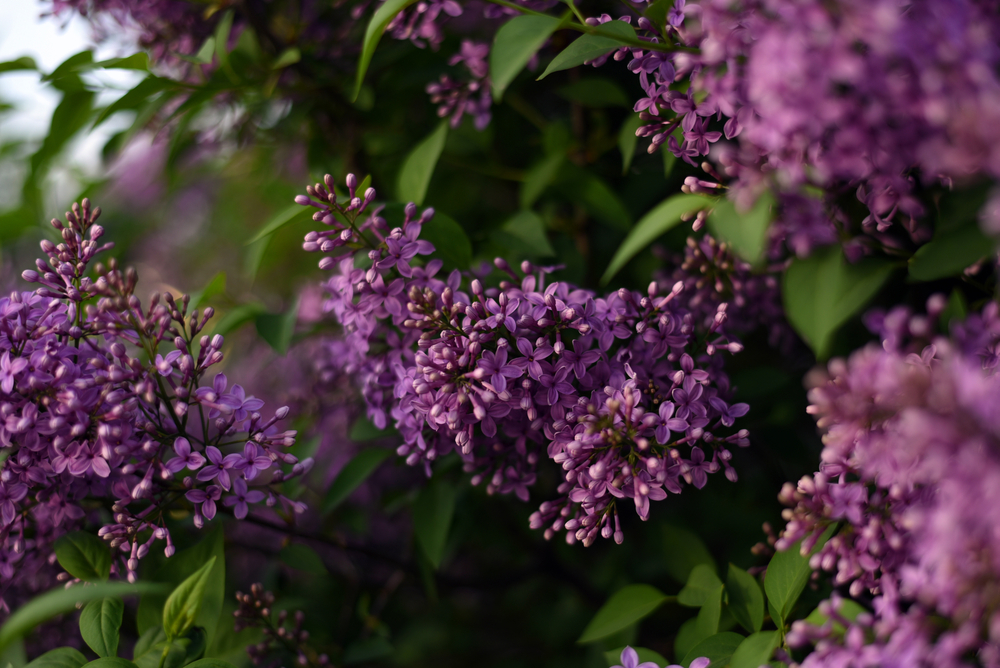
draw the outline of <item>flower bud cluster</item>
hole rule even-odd
[[[904,306],[868,317],[869,322],[882,336],[882,347],[871,345],[854,353],[848,360],[831,361],[826,376],[815,380],[809,407],[824,435],[821,471],[781,490],[787,524],[775,547],[780,550],[803,538],[802,552],[810,551],[822,531],[835,524],[838,532],[811,558],[811,567],[834,573],[834,584],[844,586],[853,598],[874,597],[873,614],[845,624],[847,634],[837,638],[828,631],[800,624],[789,638],[801,644],[815,643],[816,650],[803,666],[854,666],[885,665],[884,660],[905,645],[913,655],[908,665],[960,666],[972,655],[983,665],[997,665],[1000,634],[1000,539],[995,528],[1000,525],[1000,379],[996,372],[996,351],[1000,338],[1000,319],[995,303],[954,328],[952,338],[935,337],[936,321],[946,302],[940,295],[929,299],[926,314],[914,314]]]
[[[686,305],[683,282],[663,294],[654,281],[645,294],[623,289],[603,296],[550,278],[551,269],[523,263],[519,272],[499,257],[494,265],[505,277],[493,288],[454,270],[444,279],[437,277],[443,263],[437,258],[415,267],[418,256],[433,254],[433,246],[419,237],[421,227],[434,213],[428,209],[418,218],[414,204],[407,205],[402,226],[388,231],[377,210],[362,223],[363,208],[340,205],[329,177],[296,201],[321,208],[313,217],[331,228],[305,237],[305,250],[334,252],[320,261],[320,267],[338,266],[340,271],[327,281],[327,309],[343,327],[343,338],[330,344],[336,361],[354,375],[362,389],[373,424],[384,428],[390,418],[404,439],[397,452],[411,465],[424,464],[456,451],[476,484],[485,484],[488,493],[513,493],[527,502],[540,460],[549,458],[564,470],[558,499],[543,503],[530,522],[548,537],[565,530],[567,542],[591,543],[598,537],[622,539],[616,501],[632,500],[641,519],[648,518],[649,502],[681,492],[685,485],[705,486],[708,474],[722,470],[734,481],[730,447],[748,445],[747,432],[732,425],[749,407],[729,402],[729,382],[722,370],[724,352],[737,352],[743,347],[724,333],[727,304],[721,304],[706,324]],[[347,176],[350,202],[357,180]]]
[[[258,643],[247,646],[247,653],[255,666],[277,666],[282,665],[276,660],[270,661],[276,654],[287,652],[295,657],[295,664],[302,668],[308,667],[319,668],[330,665],[329,657],[325,654],[318,654],[307,645],[310,635],[303,627],[304,613],[300,610],[295,611],[290,618],[287,610],[274,611],[275,598],[272,592],[264,590],[261,583],[253,583],[250,594],[236,593],[238,608],[232,613],[235,618],[235,632],[239,633],[248,628],[255,628],[261,630],[262,638]]]
[[[154,294],[145,308],[134,292],[138,277],[133,270],[122,272],[114,259],[96,266],[93,279],[87,273],[89,263],[112,244],[98,244],[104,230],[95,223],[101,211],[85,200],[67,213],[65,222],[52,221],[62,240],[40,242],[47,257],[22,275],[25,280],[41,285],[35,292],[17,292],[0,299],[0,450],[5,457],[0,475],[0,564],[0,588],[5,598],[20,599],[19,586],[29,579],[16,577],[12,566],[25,558],[51,561],[53,541],[65,532],[101,524],[99,532],[115,554],[113,573],[134,581],[138,561],[159,541],[168,557],[175,551],[165,520],[168,513],[192,512],[196,527],[213,518],[220,504],[245,518],[249,504],[262,501],[294,511],[299,504],[281,496],[274,485],[306,471],[312,463],[298,460],[285,450],[295,442],[295,432],[278,429],[277,423],[289,413],[284,407],[271,416],[262,414],[263,404],[219,373],[207,387],[202,380],[223,358],[223,336],[207,336],[205,327],[214,310],[191,308],[189,297]]]

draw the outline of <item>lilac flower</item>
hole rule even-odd
[[[189,440],[183,437],[178,437],[175,441],[173,446],[176,456],[165,463],[166,468],[173,473],[177,473],[186,468],[194,472],[205,463],[205,459],[201,454],[192,451]]]
[[[238,519],[244,519],[247,515],[249,511],[248,504],[261,502],[266,496],[261,490],[254,490],[248,491],[247,483],[242,479],[236,479],[233,488],[233,495],[225,497],[224,504],[227,506],[234,506],[234,516]]]
[[[28,366],[28,360],[21,358],[16,358],[12,360],[9,351],[4,353],[0,360],[0,388],[5,394],[9,394],[13,391],[15,380],[15,376],[22,371]]]
[[[655,662],[645,662],[639,663],[638,653],[634,649],[627,645],[623,650],[620,657],[621,662],[621,666],[615,666],[612,668],[659,668]]]
[[[507,378],[517,378],[524,374],[523,368],[517,365],[507,363],[508,356],[506,347],[499,347],[495,353],[491,351],[484,351],[483,355],[478,362],[478,367],[485,374],[489,376],[491,384],[497,392],[503,393],[507,387]]]
[[[231,477],[229,471],[245,461],[241,455],[235,453],[224,455],[216,446],[207,446],[205,453],[208,463],[197,473],[197,479],[204,482],[217,480],[223,489],[228,491],[231,486]]]
[[[209,520],[213,519],[217,511],[216,502],[221,498],[222,490],[218,485],[210,485],[203,490],[198,489],[191,490],[185,493],[185,497],[193,503],[200,504],[200,513],[205,519]]]
[[[523,356],[512,360],[512,364],[527,372],[529,376],[538,381],[543,374],[543,370],[540,361],[547,358],[553,354],[553,348],[547,344],[534,346],[526,339],[522,338],[518,338],[516,342],[517,348]]]

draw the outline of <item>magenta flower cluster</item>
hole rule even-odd
[[[540,460],[548,458],[564,470],[557,500],[545,501],[531,517],[532,528],[544,529],[546,538],[565,530],[568,542],[592,543],[598,536],[623,540],[616,502],[630,500],[641,518],[648,518],[649,501],[680,493],[685,486],[704,487],[708,474],[722,470],[734,481],[730,447],[748,445],[747,431],[734,428],[735,421],[749,410],[746,404],[729,403],[730,384],[722,369],[724,352],[737,352],[743,347],[725,335],[726,305],[721,303],[707,326],[686,306],[683,282],[663,294],[654,281],[646,294],[622,289],[603,296],[551,278],[551,270],[522,263],[520,274],[501,258],[494,262],[504,278],[490,288],[456,270],[440,278],[441,260],[429,258],[436,249],[419,234],[434,212],[407,205],[402,226],[390,229],[379,208],[365,214],[375,197],[374,188],[360,194],[355,176],[347,176],[347,195],[339,200],[331,176],[295,201],[319,209],[313,216],[328,228],[305,236],[304,250],[327,253],[319,267],[339,270],[325,285],[329,295],[325,307],[343,327],[344,337],[330,345],[336,360],[359,380],[374,424],[383,427],[391,420],[404,439],[397,452],[414,466],[458,451],[475,484],[485,483],[489,492],[513,493],[526,502]]]
[[[227,507],[238,519],[247,516],[249,504],[265,501],[288,512],[300,510],[299,504],[278,494],[276,484],[307,471],[312,463],[287,453],[297,434],[277,427],[289,410],[283,407],[270,416],[262,413],[263,403],[218,372],[208,385],[202,381],[223,359],[223,337],[203,334],[213,309],[189,309],[189,298],[154,294],[145,308],[133,292],[138,278],[134,270],[120,271],[113,259],[89,276],[88,269],[95,256],[113,245],[100,243],[105,230],[95,222],[101,212],[86,200],[66,215],[66,222],[52,221],[62,240],[40,242],[47,257],[22,277],[41,286],[34,292],[16,292],[0,300],[0,450],[6,459],[0,477],[0,584],[7,606],[26,580],[13,571],[50,561],[53,541],[67,531],[101,525],[98,532],[118,555],[113,567],[118,576],[134,580],[138,561],[160,540],[168,557],[175,550],[165,521],[168,511],[189,511],[198,527]]]
[[[834,585],[847,586],[852,597],[874,596],[871,612],[840,623],[849,629],[845,636],[836,632],[833,621],[819,628],[800,621],[793,626],[789,642],[816,647],[802,665],[813,667],[913,666],[964,667],[973,656],[978,665],[1000,665],[1000,621],[997,584],[1000,579],[1000,440],[1000,376],[996,375],[1000,320],[995,302],[954,330],[952,338],[933,338],[933,328],[945,300],[933,297],[925,314],[914,314],[902,306],[869,319],[882,335],[883,346],[871,345],[829,365],[828,375],[810,391],[810,412],[816,416],[824,441],[821,471],[781,490],[787,524],[776,547],[783,550],[801,538],[806,551],[831,524],[840,529],[812,558],[812,567],[832,572]],[[836,599],[827,605],[832,614],[844,605]]]

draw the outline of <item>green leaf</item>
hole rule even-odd
[[[818,357],[824,358],[828,355],[834,334],[841,325],[862,309],[888,279],[893,269],[891,262],[873,258],[866,258],[855,264],[848,264],[839,245],[815,251],[809,258],[793,260],[783,279],[783,299],[786,313],[793,327],[810,345]]]
[[[379,41],[387,26],[397,14],[414,2],[416,0],[386,0],[375,12],[368,24],[363,41],[354,88],[351,98],[351,102],[356,101],[368,68]]]
[[[490,76],[494,101],[499,103],[505,90],[532,57],[558,27],[562,20],[553,17],[532,15],[521,15],[510,19],[497,31],[490,54]]]
[[[528,170],[520,191],[520,205],[522,209],[530,209],[548,186],[554,182],[565,159],[565,154],[561,151],[551,153]]]
[[[617,107],[631,107],[632,103],[627,95],[621,87],[610,79],[599,77],[589,77],[571,83],[556,89],[556,93],[569,101],[578,103],[586,107],[596,108]]]
[[[76,649],[71,647],[61,647],[47,652],[38,657],[26,665],[25,668],[80,668],[87,663],[87,658],[80,652]]]
[[[540,80],[555,72],[572,68],[604,55],[613,50],[625,45],[621,38],[636,40],[635,30],[629,25],[621,21],[614,20],[596,27],[597,34],[584,34],[573,42],[556,56],[538,79]]]
[[[137,109],[145,103],[154,95],[176,85],[170,80],[154,76],[147,76],[135,86],[101,111],[91,125],[91,129],[95,128],[103,123],[107,119],[119,111],[133,110]]]
[[[348,437],[351,441],[358,442],[370,441],[398,434],[398,432],[391,426],[381,429],[374,425],[368,417],[363,415],[358,418],[351,427]]]
[[[726,585],[728,596],[729,610],[737,621],[749,632],[759,632],[762,626],[764,615],[764,599],[760,587],[755,578],[744,570],[730,563]]]
[[[444,147],[448,132],[448,125],[447,121],[442,121],[434,131],[414,148],[404,162],[399,176],[397,189],[399,200],[403,202],[413,202],[419,205],[423,203],[430,181],[439,158]]]
[[[272,64],[271,67],[274,70],[282,69],[291,65],[297,63],[301,60],[301,51],[296,47],[291,47],[284,50]],[[363,188],[360,192],[364,192]]]
[[[715,235],[729,244],[736,254],[751,264],[758,264],[763,257],[767,245],[768,231],[773,215],[774,197],[766,190],[757,200],[751,209],[746,212],[738,211],[733,202],[725,198],[715,206],[708,218],[708,225]]]
[[[734,652],[744,640],[744,636],[733,632],[721,632],[706,638],[697,643],[687,651],[681,664],[686,667],[690,665],[693,660],[700,657],[708,657],[711,662],[708,668],[721,668],[727,665]]]
[[[730,663],[730,668],[755,668],[768,663],[780,642],[780,634],[777,630],[753,633],[743,641],[733,654]]]
[[[723,587],[720,582],[719,587],[708,593],[704,603],[701,607],[696,618],[692,640],[697,643],[718,633],[722,607]]]
[[[772,613],[772,618],[776,612],[778,617],[773,620],[781,628],[806,585],[811,573],[809,557],[823,546],[836,529],[836,525],[832,525],[816,543],[811,552],[806,555],[801,554],[801,541],[797,542],[786,550],[776,552],[769,562],[765,576],[764,587]]]
[[[723,588],[723,584],[716,574],[713,566],[706,564],[698,564],[691,570],[686,584],[678,594],[677,601],[682,605],[693,607],[705,606],[716,593]]]
[[[100,657],[116,657],[119,641],[119,632],[122,622],[124,607],[123,602],[117,598],[106,597],[102,599],[93,600],[85,606],[81,613],[79,623],[82,639]]]
[[[149,71],[149,62],[148,55],[143,52],[139,52],[126,57],[122,57],[110,59],[94,63],[93,67],[97,68],[112,69],[119,69]]]
[[[357,639],[347,646],[344,652],[343,659],[343,663],[347,665],[387,658],[393,653],[393,647],[386,638],[377,635],[367,638]]]
[[[668,662],[662,655],[655,651],[647,648],[639,647],[631,647],[637,652],[639,663],[652,662],[660,666],[665,666]],[[603,652],[609,666],[618,666],[622,664],[621,655],[625,649],[625,645],[616,649]]]
[[[256,317],[256,328],[258,333],[271,347],[274,351],[283,356],[287,353],[291,343],[298,317],[299,303],[297,299],[286,312],[277,314],[263,313]]]
[[[229,39],[234,19],[234,12],[230,9],[225,12],[216,27],[215,36],[215,54],[219,61],[220,68],[232,79],[236,78],[231,66],[229,58]]]
[[[214,658],[204,658],[187,664],[186,668],[236,668],[233,664]]]
[[[437,569],[442,559],[455,507],[456,491],[452,485],[440,479],[433,479],[419,493],[413,505],[413,523],[417,541],[432,566]]]
[[[420,237],[432,243],[436,250],[434,256],[444,261],[445,270],[455,269],[466,270],[472,265],[472,245],[462,226],[449,216],[441,212],[436,212],[432,219],[422,225]]]
[[[660,236],[681,222],[681,216],[712,206],[713,200],[701,195],[691,194],[677,194],[663,201],[641,219],[634,227],[619,247],[609,264],[601,280],[602,285],[608,283],[630,259]]]
[[[202,657],[207,649],[207,636],[204,628],[196,626],[188,631],[184,636],[168,642],[165,637],[161,627],[156,627],[160,632],[157,637],[157,641],[141,654],[136,653],[135,662],[139,668],[180,668]]]
[[[266,312],[265,308],[262,304],[256,303],[251,303],[238,306],[224,313],[222,317],[214,323],[214,327],[212,331],[213,335],[218,334],[225,336],[247,323],[251,321],[255,321],[258,316]]]
[[[867,611],[862,605],[851,599],[840,599],[840,607],[837,614],[851,622],[855,621],[858,615]],[[822,612],[818,606],[803,620],[811,625],[822,626],[830,621],[830,617]],[[832,630],[835,635],[842,636],[846,630],[841,622],[834,620],[831,625]]]
[[[54,550],[60,566],[76,578],[87,581],[93,581],[106,580],[109,576],[112,559],[108,544],[96,536],[85,531],[78,531],[65,534],[56,541]]]
[[[107,596],[124,596],[157,590],[156,586],[144,583],[135,585],[117,582],[113,583],[102,582],[85,586],[76,586],[66,589],[60,587],[38,596],[14,611],[0,629],[0,652],[4,651],[8,646],[45,621],[56,615],[73,610],[78,603],[84,603]]]
[[[281,561],[292,568],[316,575],[326,575],[328,572],[320,556],[312,549],[305,545],[297,543],[293,543],[282,549],[279,554]]]
[[[312,219],[312,214],[319,210],[309,206],[302,206],[297,204],[293,204],[274,215],[245,245],[250,245],[267,237],[269,237],[283,227],[287,225]]]
[[[707,565],[715,573],[715,563],[708,549],[698,535],[686,529],[671,525],[666,525],[662,528],[665,548],[664,552],[665,558],[664,564],[669,574],[679,583],[683,584],[687,583],[693,569],[699,565]]]
[[[166,636],[162,626],[157,625],[151,627],[141,634],[133,648],[133,661],[135,661],[141,656],[151,650],[151,648],[157,644],[166,640]]]
[[[224,293],[226,288],[226,273],[223,271],[216,273],[206,286],[200,290],[191,293],[191,297],[190,308],[194,309],[200,307],[208,300],[217,295]]]
[[[964,295],[956,287],[952,292],[944,309],[941,314],[941,322],[947,330],[953,320],[962,321],[966,318],[968,311],[968,307]]]
[[[578,640],[577,643],[588,643],[600,640],[632,625],[650,614],[667,600],[667,596],[653,586],[642,584],[627,586],[612,595],[591,620]]]
[[[28,56],[24,56],[10,61],[0,62],[0,73],[12,71],[37,70],[37,65],[34,59]]]
[[[85,664],[84,668],[137,668],[136,664],[123,658],[113,657],[102,657]]]
[[[633,221],[627,208],[612,188],[602,179],[590,171],[581,168],[566,160],[562,165],[557,183],[558,188],[562,194],[572,201],[579,204],[596,219],[621,232],[628,232],[632,229]]]
[[[638,142],[638,138],[635,133],[644,123],[644,122],[638,114],[630,114],[622,125],[619,133],[618,142],[618,146],[622,154],[623,164],[622,175],[627,174],[632,162]]]
[[[205,564],[183,582],[170,594],[163,608],[163,625],[168,641],[182,636],[193,626],[200,610],[212,569],[217,558],[213,555]]]
[[[555,252],[551,245],[545,232],[546,227],[543,219],[536,213],[527,210],[518,212],[503,225],[494,235],[497,240],[512,251],[513,258],[527,257],[532,258],[555,256]]]
[[[930,242],[920,247],[909,261],[909,275],[912,279],[920,281],[930,281],[961,274],[963,270],[996,251],[996,244],[993,239],[984,234],[976,223],[972,223],[955,230],[938,235]]]
[[[351,459],[338,474],[326,494],[323,504],[323,513],[329,513],[350,496],[352,492],[372,474],[379,465],[393,454],[391,450],[385,449],[370,448],[361,451]]]

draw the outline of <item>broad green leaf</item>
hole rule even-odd
[[[248,322],[255,321],[258,316],[266,312],[264,304],[252,303],[238,306],[224,313],[221,318],[215,321],[212,334],[218,334],[225,336],[234,331]]]
[[[625,586],[609,598],[592,619],[577,642],[586,643],[600,640],[632,625],[650,614],[667,600],[667,596],[653,586],[642,584]]]
[[[812,551],[806,555],[801,554],[801,541],[797,542],[786,550],[776,552],[769,562],[765,576],[765,590],[772,613],[773,618],[776,612],[778,617],[773,620],[781,628],[805,587],[811,574],[809,563],[809,557],[823,546],[836,529],[836,525],[832,525],[817,542]]]
[[[727,242],[736,254],[751,264],[758,264],[762,259],[767,246],[768,232],[773,215],[774,197],[766,190],[757,200],[748,212],[739,211],[731,200],[723,199],[714,207],[708,218],[708,226],[718,238]]]
[[[162,632],[162,627],[155,627],[161,630],[157,642],[150,646],[141,654],[137,652],[134,661],[139,668],[179,668],[200,658],[204,655],[206,648],[206,635],[204,629],[200,627],[193,627],[182,637],[168,642]]]
[[[528,170],[520,191],[520,205],[522,209],[530,209],[542,194],[555,180],[565,159],[565,154],[561,151],[556,151],[549,154],[543,159]]]
[[[138,638],[133,648],[133,662],[141,656],[150,651],[153,646],[166,640],[166,636],[162,626],[157,625],[149,628]]]
[[[420,206],[423,202],[432,176],[439,158],[444,147],[448,131],[448,121],[442,121],[434,131],[414,148],[404,162],[399,176],[397,190],[399,200],[403,202],[413,202]]]
[[[393,651],[393,647],[387,639],[381,636],[376,635],[368,638],[364,638],[356,640],[346,647],[344,652],[343,659],[344,664],[347,665],[384,659],[392,655]]]
[[[26,665],[25,668],[80,668],[87,663],[87,658],[80,652],[76,649],[71,647],[63,647],[51,650],[43,654]]]
[[[660,666],[665,666],[668,662],[664,657],[657,652],[648,648],[638,647],[631,647],[637,652],[639,663],[652,662]],[[622,665],[621,653],[626,649],[624,646],[616,649],[603,652],[609,666],[618,666]]]
[[[379,465],[393,454],[392,450],[385,449],[371,448],[363,450],[348,462],[338,474],[326,494],[323,505],[323,512],[328,513],[334,509],[347,498],[362,483],[370,476]]]
[[[296,47],[291,47],[284,50],[275,60],[270,67],[275,70],[281,69],[297,63],[301,60],[301,51]],[[360,192],[364,192],[363,188]]]
[[[708,593],[704,603],[701,607],[695,621],[693,641],[698,643],[718,633],[722,607],[722,600],[724,589],[721,583],[716,589]]]
[[[320,556],[311,548],[305,545],[298,543],[294,543],[283,548],[279,554],[281,561],[292,568],[316,575],[326,575],[328,572]]]
[[[619,132],[618,143],[619,150],[622,154],[623,164],[622,175],[627,174],[632,162],[638,142],[638,138],[635,133],[644,123],[638,114],[630,114],[622,125]]]
[[[125,659],[116,657],[102,657],[85,664],[84,668],[137,668],[135,663]]]
[[[199,308],[208,300],[217,295],[224,293],[226,288],[226,273],[223,271],[216,273],[206,286],[200,290],[191,293],[190,309]]]
[[[81,531],[65,534],[56,541],[54,550],[60,566],[76,578],[87,581],[93,581],[106,580],[109,576],[112,559],[108,543],[90,533]]]
[[[272,349],[280,355],[285,355],[290,347],[298,317],[299,303],[297,299],[286,312],[275,314],[265,313],[258,315],[255,322],[258,334],[270,345]]]
[[[414,2],[416,0],[387,0],[378,7],[367,26],[363,40],[354,89],[351,98],[352,103],[357,100],[364,78],[378,43],[387,26],[397,14]]]
[[[890,276],[893,268],[891,262],[868,257],[855,264],[848,264],[839,245],[815,251],[809,258],[793,260],[783,279],[783,299],[786,313],[793,327],[809,344],[820,359],[827,356],[836,330],[851,317],[863,309]]]
[[[129,56],[110,59],[94,63],[93,67],[97,68],[112,69],[120,69],[149,71],[149,59],[147,54],[143,52],[139,52]]]
[[[708,549],[698,535],[686,529],[671,525],[666,525],[662,528],[664,543],[664,564],[669,574],[679,583],[683,584],[687,583],[693,569],[699,565],[706,565],[715,573],[715,563]]]
[[[124,605],[121,599],[109,597],[90,601],[81,612],[79,623],[82,639],[100,657],[116,657],[119,641],[119,632],[122,622]]]
[[[696,607],[706,605],[717,592],[723,588],[723,584],[716,574],[713,566],[706,564],[698,564],[691,570],[687,582],[682,590],[678,593],[677,600],[681,605]]]
[[[675,5],[675,0],[655,0],[655,2],[650,3],[644,12],[644,16],[660,29],[664,28],[669,10]]]
[[[631,107],[632,104],[628,96],[620,86],[611,80],[603,77],[589,77],[571,83],[556,89],[556,93],[569,101],[578,103],[586,107],[598,108],[613,107]]]
[[[462,226],[449,216],[441,212],[436,212],[432,219],[422,226],[420,237],[432,243],[436,250],[434,257],[443,260],[445,270],[455,269],[466,270],[472,265],[472,245]]]
[[[744,636],[731,632],[721,632],[708,637],[702,640],[689,649],[685,654],[681,664],[686,667],[690,665],[693,660],[700,657],[706,657],[710,659],[709,668],[721,668],[727,665],[734,652],[744,640]]]
[[[294,204],[274,215],[246,244],[247,246],[270,236],[286,225],[303,221],[310,220],[313,214],[319,210],[313,207]]]
[[[713,205],[713,200],[702,195],[690,194],[677,194],[665,200],[647,214],[634,226],[613,257],[601,280],[604,285],[613,278],[630,259],[660,236],[681,222],[681,216],[709,207]]]
[[[581,168],[569,161],[564,161],[556,185],[560,192],[571,201],[580,205],[594,218],[621,232],[628,232],[632,229],[633,223],[630,213],[615,191],[602,179],[592,172]]]
[[[214,35],[215,39],[215,54],[219,61],[220,68],[232,79],[236,78],[231,66],[229,56],[229,40],[234,18],[234,12],[230,9],[223,14],[218,24]]]
[[[107,119],[119,111],[136,110],[145,103],[153,96],[176,85],[171,80],[154,76],[147,76],[135,86],[101,111],[91,125],[91,129],[95,128],[101,124]]]
[[[495,239],[512,251],[512,257],[518,259],[525,257],[531,258],[548,257],[554,256],[555,252],[551,245],[545,232],[546,227],[543,219],[533,211],[525,210],[516,214],[510,219],[493,235]]]
[[[759,585],[753,576],[733,564],[730,564],[727,578],[726,587],[728,595],[729,610],[737,621],[749,632],[759,632],[762,626],[764,615],[764,598]]]
[[[4,651],[8,646],[45,621],[56,615],[73,610],[79,604],[107,596],[125,596],[154,591],[158,589],[155,585],[143,583],[137,584],[100,582],[86,586],[76,586],[66,589],[60,587],[38,596],[14,611],[0,629],[0,652]]]
[[[33,58],[26,56],[8,61],[0,62],[0,73],[12,71],[37,70],[37,64]]]
[[[621,21],[614,20],[596,27],[597,34],[585,34],[578,38],[556,56],[537,80],[540,80],[555,72],[572,68],[582,64],[587,61],[595,59],[625,45],[621,38],[636,40],[635,30],[629,25]]]
[[[909,261],[909,277],[919,281],[929,281],[961,274],[963,270],[997,250],[995,241],[983,233],[975,222],[964,226],[956,230],[937,235],[932,241],[920,247]]]
[[[743,641],[733,654],[730,663],[730,668],[758,668],[762,665],[767,664],[780,642],[780,634],[777,630],[753,633]]]
[[[510,19],[497,31],[490,54],[490,76],[494,101],[499,103],[505,90],[523,68],[561,23],[560,19],[548,16],[522,15]]]
[[[72,90],[64,93],[62,99],[53,112],[48,132],[39,149],[31,157],[30,161],[32,177],[38,178],[55,158],[59,155],[73,137],[87,124],[93,110],[94,93],[86,90]]]
[[[93,65],[93,50],[87,49],[71,56],[66,59],[50,73],[41,77],[42,81],[52,82],[55,86],[61,90],[66,90],[58,83],[60,79],[69,78],[74,79],[79,82],[78,73],[90,69]]]
[[[700,639],[696,638],[697,632],[696,628],[697,620],[695,617],[687,620],[678,628],[674,643],[674,653],[675,657],[685,657],[698,644]]]
[[[432,566],[437,568],[442,560],[455,507],[456,491],[452,485],[440,479],[433,479],[419,493],[413,505],[413,524],[417,541]]]
[[[163,609],[163,625],[168,641],[182,636],[193,626],[200,610],[212,569],[217,559],[214,555],[200,568],[177,587],[168,597]]]

